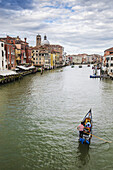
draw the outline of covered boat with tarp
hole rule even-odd
[[[79,140],[82,144],[87,143],[85,144],[90,144],[90,143],[92,136],[92,113],[91,108],[89,111],[85,116],[82,121],[84,127],[82,139],[80,136],[79,138]]]

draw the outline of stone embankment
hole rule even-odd
[[[31,67],[17,66],[19,67],[14,70],[15,71],[10,70],[6,70],[0,71],[0,84],[4,84],[16,81],[17,80],[19,80],[25,76],[30,74],[35,73],[39,70],[37,69],[36,68],[32,66]]]
[[[25,76],[31,74],[33,74],[37,72],[41,72],[42,75],[44,73],[42,72],[46,69],[42,68],[38,68],[34,66],[27,67],[25,66],[17,66],[17,67],[14,71],[10,70],[6,70],[0,71],[0,85],[16,81],[16,80],[20,80],[21,79]],[[59,68],[61,68],[60,66]]]
[[[0,84],[4,84],[16,81],[16,80],[20,80],[21,79],[25,76],[34,72],[31,70],[28,71],[26,71],[19,73],[17,73],[13,71],[6,71],[3,73],[4,72],[1,73],[0,71]]]

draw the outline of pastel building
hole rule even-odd
[[[51,67],[51,55],[46,49],[42,48],[42,50],[40,47],[40,49],[36,47],[33,47],[32,50],[32,59],[33,65],[37,66],[38,67],[44,67],[46,69],[50,69]]]
[[[19,36],[15,37],[12,37],[8,36],[4,38],[1,37],[0,40],[4,42],[5,46],[6,56],[7,63],[7,67],[8,69],[12,69],[16,67],[16,66],[20,64],[31,63],[31,48],[29,47],[29,43],[26,42],[26,40],[28,39],[24,38],[24,41],[19,38]]]
[[[56,64],[59,68],[59,66],[63,65],[63,60],[64,48],[62,46],[58,45],[51,45],[49,41],[48,40],[46,35],[45,34],[44,39],[45,40],[41,41],[41,37],[42,36],[38,35],[36,37],[36,47],[39,49],[46,49],[44,50],[48,51],[49,54],[52,54],[54,50],[55,52],[56,50],[57,56],[56,55],[57,60],[56,58],[57,64]],[[51,58],[49,55],[47,56]],[[59,56],[59,60],[58,58]]]
[[[38,65],[39,63],[39,49],[38,51],[37,47],[33,47],[32,50],[32,61],[33,65]]]
[[[56,67],[56,54],[53,50],[50,54],[51,58],[51,67],[52,69]]]

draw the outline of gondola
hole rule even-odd
[[[84,126],[83,137],[81,137],[83,138],[79,137],[79,142],[83,144],[88,144],[89,145],[91,141],[92,135],[92,115],[91,108],[89,111],[85,116],[82,121],[82,122]]]

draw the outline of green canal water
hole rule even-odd
[[[33,170],[37,169],[42,170],[113,170],[113,143],[107,143],[97,138],[93,137],[89,148],[85,145],[79,145],[78,140],[78,133],[76,128],[86,113],[92,108],[93,116],[93,134],[106,140],[113,142],[113,81],[111,80],[90,79],[89,77],[92,72],[91,67],[83,66],[83,68],[79,68],[76,65],[73,69],[69,66],[64,68],[61,73],[60,69],[44,72],[43,76],[38,73],[24,77],[21,81],[17,81],[0,87],[0,170]]]

